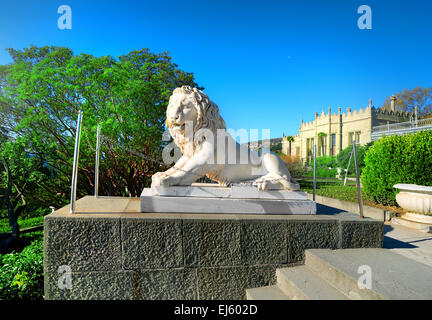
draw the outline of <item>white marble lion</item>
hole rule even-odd
[[[220,115],[218,106],[209,99],[207,95],[198,89],[187,86],[182,86],[174,90],[169,102],[166,113],[167,118],[166,122],[170,133],[176,145],[181,149],[182,155],[172,168],[164,172],[158,172],[152,176],[152,186],[188,186],[201,177],[206,176],[224,186],[228,186],[233,183],[250,182],[260,190],[299,190],[299,184],[292,178],[288,169],[283,161],[276,154],[269,152],[261,154],[237,143],[227,131],[225,123]],[[222,147],[217,146],[221,142]],[[224,138],[225,144],[222,143]]]

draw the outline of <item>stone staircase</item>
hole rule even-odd
[[[288,268],[276,269],[277,284],[271,286],[247,289],[246,296],[248,300],[335,300],[358,299],[363,300],[392,299],[432,299],[432,268],[428,266],[384,249],[361,248],[363,249],[341,249],[337,250],[323,249],[309,249],[305,251],[305,264]],[[371,287],[361,289],[358,284],[359,278],[364,279],[367,273],[365,270],[370,270],[371,280]]]

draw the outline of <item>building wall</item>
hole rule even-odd
[[[363,109],[353,111],[348,107],[346,112],[342,112],[340,106],[337,113],[331,113],[330,107],[327,114],[323,112],[319,115],[315,112],[315,120],[308,122],[301,122],[298,134],[294,137],[295,141],[291,143],[291,155],[298,156],[304,160],[313,156],[313,146],[317,145],[317,156],[330,155],[336,155],[342,150],[352,144],[352,139],[355,139],[361,146],[371,141],[372,127],[388,123],[402,122],[409,121],[413,115],[409,113],[379,109],[370,105]],[[282,152],[289,155],[289,142],[284,138],[282,142]]]

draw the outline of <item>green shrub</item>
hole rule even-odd
[[[350,157],[352,150],[352,145],[351,145],[341,151],[337,156],[337,166],[341,168],[344,175],[345,173],[344,169],[347,169]],[[367,151],[372,146],[373,142],[369,142],[363,146],[357,146],[356,151],[358,166],[359,170],[359,174],[361,174],[363,169],[365,165],[364,159]],[[348,169],[348,175],[355,175],[354,159],[352,157],[351,160],[350,165]]]
[[[432,131],[424,131],[409,135],[384,137],[374,143],[365,155],[365,166],[361,177],[364,190],[368,197],[374,201],[386,205],[396,205],[395,197],[398,192],[392,185],[400,183],[414,184],[432,186]]]
[[[4,255],[0,255],[0,300],[14,300],[21,299],[32,300],[43,299],[43,240],[39,238],[40,239],[35,240],[21,252],[16,252]]]
[[[316,176],[319,177],[330,177],[335,178],[337,174],[337,167],[338,165],[337,160],[335,157],[327,156],[324,156],[316,158]],[[307,164],[309,165],[311,169],[308,173],[307,175],[309,176],[313,176],[313,159]]]

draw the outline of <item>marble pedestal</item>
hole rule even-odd
[[[140,199],[141,212],[160,213],[189,213],[214,214],[316,214],[316,203],[308,198],[306,193],[301,191],[273,190],[259,191],[255,186],[249,185],[236,184],[229,187],[223,187],[214,184],[196,183],[189,186],[178,186],[145,188],[142,193]]]

